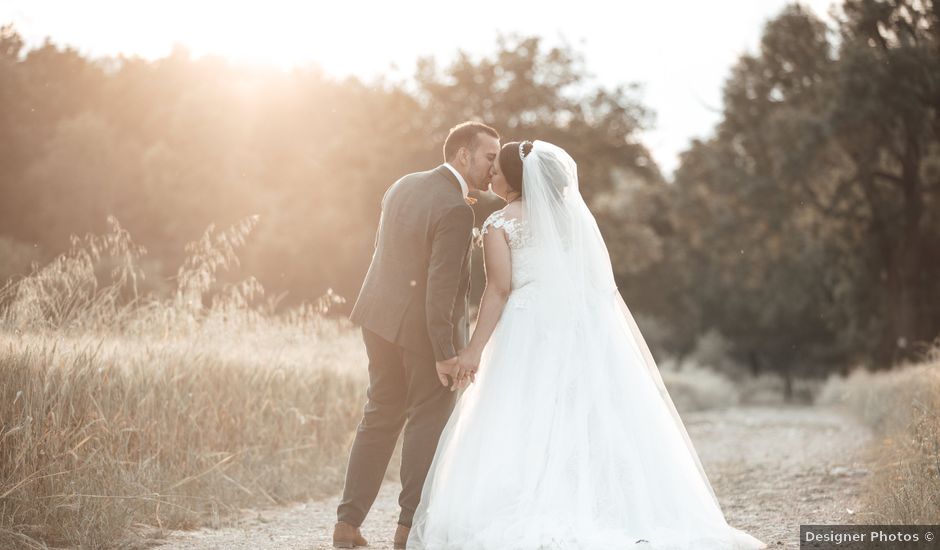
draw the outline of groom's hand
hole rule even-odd
[[[456,356],[452,358],[444,361],[436,361],[436,369],[439,380],[444,387],[454,390],[456,386],[456,382],[452,383],[456,378],[458,369],[459,369],[458,357]]]

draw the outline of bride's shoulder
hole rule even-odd
[[[502,230],[504,236],[509,244],[510,248],[520,248],[529,245],[531,241],[530,233],[524,219],[524,209],[520,201],[516,201],[509,204],[505,207],[492,213],[484,222],[481,229],[481,239],[490,229],[497,230]]]
[[[492,212],[487,218],[486,218],[481,227],[481,231],[484,235],[491,229],[500,229],[505,222],[503,209]]]
[[[494,229],[510,229],[515,221],[514,209],[509,208],[515,205],[511,204],[502,209],[492,212],[483,223],[481,228],[484,233],[491,228]]]

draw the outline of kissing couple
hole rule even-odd
[[[400,508],[393,548],[416,550],[512,550],[569,549],[746,550],[767,548],[762,541],[729,525],[648,348],[615,283],[607,246],[580,192],[576,162],[564,149],[542,140],[501,142],[497,130],[472,120],[451,128],[443,146],[444,163],[432,170],[405,175],[384,194],[372,260],[350,318],[361,327],[368,358],[368,397],[350,454],[332,542],[337,549],[369,545],[359,530],[374,502],[399,436],[403,430]],[[507,203],[483,222],[481,229],[486,282],[472,337],[468,313],[474,213],[470,194],[491,190]]]

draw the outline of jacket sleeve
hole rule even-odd
[[[382,225],[382,219],[384,215],[384,212],[380,213],[379,222],[375,233],[373,246],[374,250],[377,249],[379,237]]]
[[[454,325],[452,317],[459,287],[461,270],[469,247],[474,218],[472,209],[462,205],[448,210],[438,223],[433,235],[428,271],[426,305],[427,327],[436,361],[444,361],[457,355],[453,339]]]
[[[386,207],[386,204],[389,193],[394,185],[387,188],[380,202],[380,213],[379,220],[374,239],[374,249],[376,249],[378,245],[379,235],[382,227],[382,223]]]

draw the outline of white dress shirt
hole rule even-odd
[[[461,188],[464,198],[467,199],[469,190],[467,183],[463,177],[452,165],[447,162],[443,163],[457,178]]]

